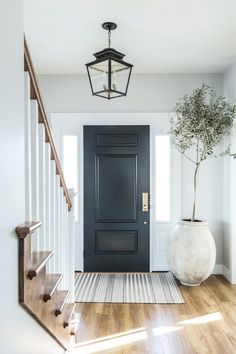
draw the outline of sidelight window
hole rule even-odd
[[[156,189],[156,201],[155,206],[156,214],[156,221],[161,222],[166,222],[170,221],[170,140],[168,135],[158,135],[155,140],[156,168]]]

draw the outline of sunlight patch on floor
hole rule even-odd
[[[134,330],[124,332],[105,337],[101,337],[97,339],[85,342],[80,343],[77,347],[77,348],[73,350],[72,354],[85,353],[94,353],[114,348],[120,346],[140,341],[147,339],[147,334],[145,326],[144,328],[141,328]]]
[[[92,353],[103,352],[110,349],[142,341],[147,340],[149,336],[159,336],[173,333],[184,329],[183,325],[196,325],[201,324],[210,323],[214,321],[222,320],[223,318],[220,312],[215,312],[207,315],[199,316],[182,321],[176,323],[176,325],[170,326],[162,326],[153,328],[149,330],[145,327],[143,327],[103,337],[97,338],[79,343],[78,343],[76,347],[71,353],[75,354],[84,353]]]
[[[178,322],[177,324],[184,325],[193,324],[200,324],[209,323],[214,321],[221,320],[223,319],[222,315],[218,312],[216,312],[214,313],[205,315],[196,317],[186,320]]]
[[[118,333],[110,336],[104,337],[89,341],[80,343],[77,347],[72,353],[76,354],[83,353],[94,353],[118,347],[124,345],[135,343],[140,341],[147,340],[150,333],[148,335],[146,328],[141,328],[131,331],[127,331],[122,333]],[[162,327],[153,328],[151,333],[155,336],[165,335],[182,329],[182,327],[160,326]]]
[[[175,326],[170,327],[166,326],[162,326],[164,327],[157,327],[152,329],[152,332],[154,336],[164,335],[165,334],[181,330],[184,327],[173,327]]]

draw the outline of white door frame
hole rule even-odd
[[[155,135],[167,134],[169,129],[169,113],[51,113],[50,117],[57,147],[63,161],[62,144],[64,135],[78,135],[78,158],[79,162],[78,167],[79,172],[78,175],[78,220],[76,224],[75,257],[76,270],[83,270],[83,203],[84,199],[83,190],[83,125],[150,125],[150,189],[151,201],[150,222],[150,271],[159,271],[168,270],[167,255],[167,243],[170,232],[174,226],[175,220],[180,217],[181,207],[181,156],[172,148],[171,159],[172,174],[171,183],[172,198],[171,203],[171,222],[169,223],[168,230],[164,227],[165,232],[162,233],[163,223],[157,224],[155,220],[155,208],[154,204],[155,198]],[[165,241],[161,245],[157,238],[164,236]],[[158,263],[155,259],[162,260]]]

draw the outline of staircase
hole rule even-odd
[[[74,246],[73,242],[74,222],[70,192],[66,186],[49,123],[40,93],[28,47],[25,39],[24,48],[25,82],[25,164],[26,186],[26,221],[15,228],[19,241],[19,300],[22,305],[51,336],[66,350],[74,347],[76,334],[79,322],[79,314],[75,312],[76,305],[74,301],[74,267],[73,256]],[[40,222],[31,220],[42,220]]]

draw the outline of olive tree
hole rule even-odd
[[[196,198],[198,175],[200,167],[205,160],[214,157],[214,158],[226,155],[232,155],[235,159],[235,154],[230,154],[230,145],[223,151],[219,151],[220,145],[223,141],[224,137],[229,134],[233,126],[233,122],[236,110],[236,106],[227,102],[223,96],[217,96],[213,87],[203,84],[202,87],[194,90],[191,95],[186,95],[180,99],[176,106],[175,114],[170,119],[170,138],[172,143],[181,154],[195,165],[193,180],[193,205],[191,221],[195,221]],[[191,149],[195,152],[190,155],[187,151]]]

